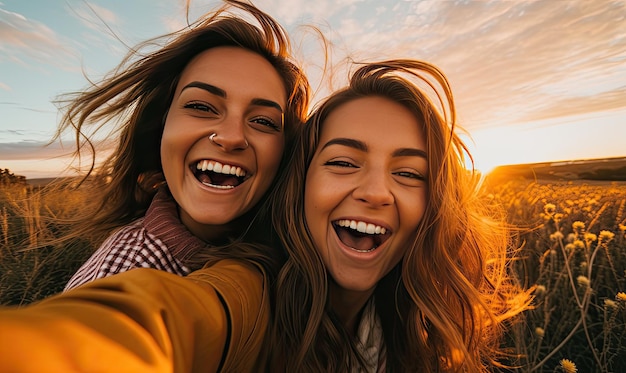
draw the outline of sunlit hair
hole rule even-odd
[[[97,245],[115,228],[126,224],[144,214],[159,184],[163,182],[160,154],[160,144],[164,126],[164,121],[182,71],[195,56],[208,49],[223,46],[240,47],[261,55],[276,69],[283,81],[288,100],[284,116],[285,128],[285,154],[288,154],[296,129],[305,121],[310,93],[309,84],[302,70],[292,61],[290,42],[284,29],[270,16],[250,4],[234,0],[224,0],[224,5],[181,30],[146,42],[133,49],[113,72],[101,82],[93,83],[87,90],[69,95],[60,103],[64,105],[64,116],[57,133],[59,138],[68,131],[74,134],[77,146],[76,155],[79,160],[87,154],[91,154],[89,171],[85,177],[85,187],[94,188],[89,205],[84,210],[88,215],[77,217],[80,222],[72,232],[90,239]],[[102,164],[95,163],[101,151],[96,135],[111,129],[112,138],[117,140],[117,146]],[[215,255],[221,255],[217,249]]]
[[[274,364],[286,371],[309,372],[345,372],[357,367],[363,361],[349,332],[344,329],[328,305],[328,278],[321,258],[315,249],[305,220],[304,205],[305,178],[326,119],[335,110],[348,102],[367,96],[380,96],[401,104],[413,113],[425,136],[428,156],[428,194],[425,214],[401,262],[380,281],[375,291],[376,309],[381,319],[387,352],[386,368],[390,372],[484,371],[496,363],[503,324],[528,306],[528,298],[507,275],[507,231],[481,203],[472,170],[466,170],[465,157],[470,155],[456,133],[456,117],[451,89],[445,75],[432,64],[413,60],[391,60],[361,66],[352,74],[349,86],[333,94],[318,107],[308,121],[292,159],[287,177],[281,184],[274,200],[273,219],[289,257],[278,278],[276,293],[275,319],[272,331]]]

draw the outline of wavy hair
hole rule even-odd
[[[166,115],[181,73],[189,62],[202,51],[221,46],[234,46],[243,48],[263,56],[277,70],[283,81],[288,100],[285,116],[285,156],[289,152],[296,130],[305,121],[310,97],[309,84],[302,70],[292,61],[290,41],[284,29],[273,18],[250,4],[235,0],[224,0],[224,5],[179,31],[149,40],[132,49],[118,67],[101,82],[94,83],[86,90],[65,96],[59,103],[64,106],[64,115],[55,137],[60,138],[66,132],[73,132],[77,148],[75,155],[79,161],[84,151],[91,153],[89,170],[83,180],[84,187],[93,189],[83,215],[77,217],[72,233],[64,238],[88,237],[96,246],[114,229],[144,215],[158,185],[162,184],[163,178],[159,149]],[[96,134],[104,131],[112,126],[111,134],[117,139],[116,149],[97,166],[96,159],[101,150],[94,139]],[[259,210],[253,209],[240,219],[248,223]],[[245,20],[243,14],[256,21],[256,25]],[[213,254],[220,255],[221,249],[217,248]]]
[[[273,221],[289,257],[277,280],[273,330],[273,362],[280,370],[304,372],[344,372],[362,368],[362,359],[350,334],[339,322],[328,304],[328,278],[322,260],[314,247],[304,216],[304,189],[307,169],[316,150],[325,119],[338,107],[361,97],[380,96],[401,104],[413,113],[425,133],[428,159],[428,195],[425,213],[401,262],[378,283],[374,294],[377,312],[381,319],[386,350],[386,369],[391,372],[420,371],[485,371],[497,364],[499,343],[504,324],[528,306],[528,297],[507,274],[508,235],[500,215],[492,214],[481,202],[474,173],[467,170],[465,160],[470,154],[457,134],[455,109],[451,88],[444,74],[432,64],[415,60],[391,60],[363,65],[354,72],[347,87],[334,93],[318,106],[307,122],[290,163],[287,178],[281,183],[273,201]],[[436,101],[430,100],[427,90],[436,97]]]

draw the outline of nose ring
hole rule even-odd
[[[214,139],[217,135],[216,133],[212,133],[209,137],[209,140],[215,144],[218,145],[215,141]],[[247,139],[244,138],[245,145],[243,149],[245,149],[249,147],[249,143],[248,143]]]

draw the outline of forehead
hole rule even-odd
[[[322,124],[320,135],[320,142],[324,142],[330,139],[342,137],[360,140],[368,144],[394,144],[398,147],[409,147],[425,149],[425,136],[422,125],[411,111],[402,105],[387,98],[376,96],[369,96],[352,100],[337,107],[328,115]]]
[[[256,97],[272,99],[283,104],[286,100],[286,93],[284,84],[280,75],[271,63],[262,56],[247,49],[227,46],[208,49],[194,57],[184,69],[177,87],[177,91],[192,81],[198,81],[209,83],[225,90],[228,94],[235,92],[252,94]]]

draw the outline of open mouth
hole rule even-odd
[[[232,189],[243,183],[246,179],[247,171],[240,167],[226,164],[211,160],[201,160],[196,163],[195,167],[192,167],[192,171],[197,179],[204,185],[220,189]]]
[[[343,244],[358,252],[362,252],[364,253],[373,251],[385,242],[389,238],[391,234],[390,230],[384,227],[361,221],[342,219],[332,223],[333,226],[337,235]]]

